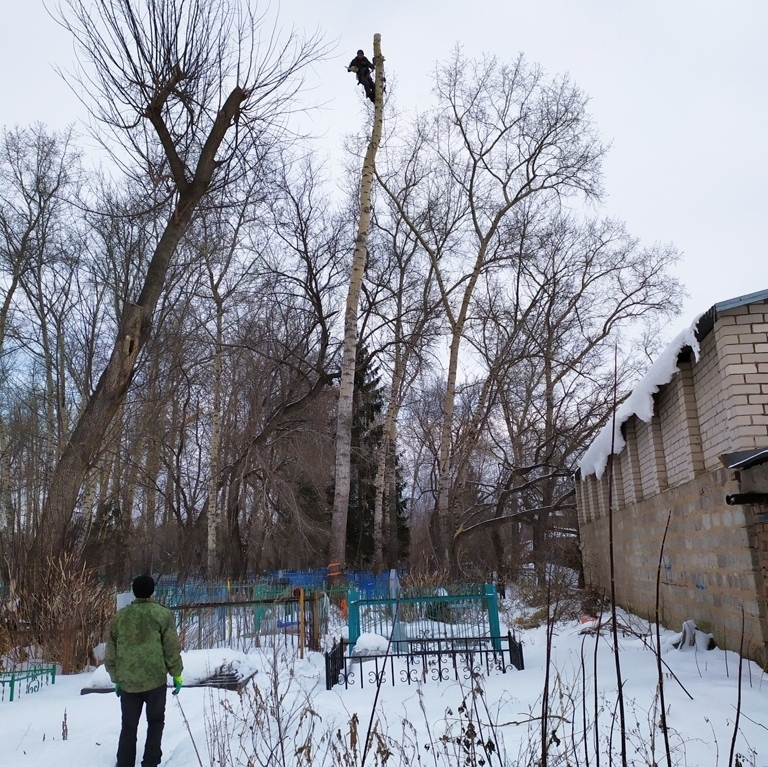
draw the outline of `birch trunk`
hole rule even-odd
[[[383,570],[384,509],[384,503],[386,476],[386,463],[390,448],[390,444],[394,444],[393,434],[394,418],[389,418],[392,410],[391,401],[385,422],[384,432],[377,459],[377,465],[375,483],[374,521],[373,531],[374,543],[374,554],[373,569],[377,574]]]
[[[395,438],[392,449],[388,453],[385,471],[385,488],[387,488],[386,507],[385,522],[388,518],[386,529],[388,543],[388,568],[395,568],[400,564],[399,517],[398,510],[399,500],[396,469],[397,465],[395,448],[397,443]],[[395,424],[395,433],[397,430],[397,424]]]
[[[141,450],[143,460],[140,474],[142,478],[141,496],[139,504],[140,512],[140,525],[141,555],[139,561],[141,572],[154,572],[154,563],[160,503],[159,480],[161,469],[162,448],[166,406],[159,391],[160,363],[160,356],[152,356],[149,360],[147,375],[148,402],[152,404],[143,412],[143,426],[141,430],[143,446]]]
[[[143,570],[153,572],[158,523],[159,501],[159,494],[157,490],[161,464],[161,439],[153,433],[148,433],[145,457],[144,472],[143,512],[142,516],[144,521],[148,551],[144,550]],[[158,423],[162,423],[162,409],[158,414]]]
[[[337,414],[335,476],[334,500],[332,514],[330,549],[330,561],[344,564],[346,555],[346,534],[350,487],[351,444],[359,298],[364,275],[371,218],[371,196],[376,154],[381,138],[383,123],[383,105],[384,59],[381,53],[381,34],[374,34],[375,97],[373,130],[363,164],[360,197],[360,215],[345,313],[345,329]]]

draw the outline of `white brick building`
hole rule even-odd
[[[586,581],[607,593],[609,586],[608,547],[608,474],[613,478],[613,517],[617,602],[645,617],[653,618],[662,539],[669,519],[669,526],[660,569],[660,607],[663,624],[675,629],[692,617],[702,630],[711,632],[720,646],[739,649],[744,609],[744,653],[762,663],[768,662],[768,609],[766,597],[768,581],[768,289],[717,304],[699,319],[693,335],[667,350],[667,366],[656,369],[656,380],[645,381],[616,418],[616,454],[612,463],[607,461],[611,424],[586,454],[577,484],[577,504]]]

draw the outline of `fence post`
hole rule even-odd
[[[360,635],[360,618],[359,595],[358,591],[353,588],[348,591],[348,642],[350,646],[354,646]]]
[[[231,641],[232,637],[232,611],[230,608],[227,612],[227,641]],[[227,602],[231,604],[231,581],[232,580],[228,579],[226,588],[227,592]]]
[[[310,633],[310,649],[315,651],[319,650],[319,637],[320,631],[319,620],[318,594],[317,590],[313,591],[311,596],[312,608],[312,614]]]
[[[303,588],[300,587],[294,590],[294,595],[298,592],[298,635],[299,655],[300,659],[304,659],[305,633],[306,629],[305,620],[305,593]]]
[[[500,622],[499,617],[497,591],[495,585],[491,583],[485,585],[485,596],[489,618],[489,626],[493,644],[494,650],[501,652]]]
[[[524,662],[522,646],[513,635],[511,631],[508,631],[508,645],[511,665],[512,665],[520,671],[524,670]]]

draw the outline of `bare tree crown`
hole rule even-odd
[[[288,128],[285,121],[295,107],[294,97],[301,83],[300,71],[325,54],[317,35],[304,38],[293,30],[283,35],[274,17],[241,0],[64,0],[58,7],[59,22],[72,34],[80,57],[71,78],[96,124],[92,129],[98,140],[108,146],[124,167],[128,167],[124,154],[126,147],[155,184],[165,183],[178,193],[197,183],[210,184],[215,175],[220,186],[233,174],[254,168],[254,157]],[[117,143],[106,140],[109,132],[117,139]]]

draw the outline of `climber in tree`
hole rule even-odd
[[[363,50],[358,50],[356,56],[350,63],[347,71],[356,73],[358,83],[363,85],[367,97],[373,102],[375,101],[375,85],[371,76],[374,66],[366,57]]]

